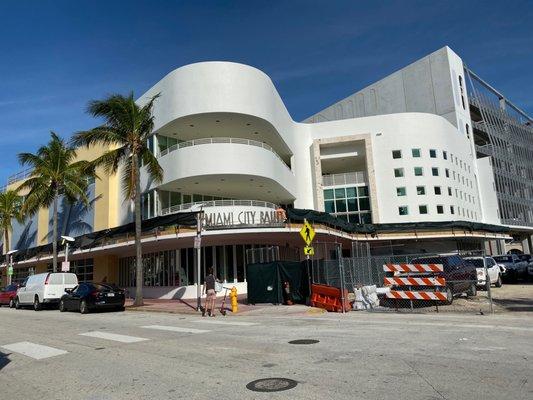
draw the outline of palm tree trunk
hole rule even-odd
[[[4,231],[4,253],[6,253],[10,251],[11,249],[9,243],[9,229],[6,227]]]
[[[53,233],[52,237],[53,251],[53,272],[57,272],[57,268],[58,256],[57,252],[58,228],[58,191],[56,188],[54,197],[53,208]]]
[[[135,176],[135,196],[134,203],[135,225],[135,237],[136,259],[136,282],[135,299],[134,306],[140,306],[144,305],[143,298],[143,285],[144,281],[141,240],[141,205],[140,182],[140,169],[138,156],[134,156],[132,159]]]

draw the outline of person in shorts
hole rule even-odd
[[[207,271],[207,276],[205,277],[204,288],[204,293],[207,293],[206,300],[206,305],[204,314],[202,315],[205,316],[205,312],[211,317],[215,317],[214,308],[215,310],[216,294],[215,287],[216,279],[213,273],[213,268],[209,267]]]

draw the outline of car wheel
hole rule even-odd
[[[118,306],[116,310],[121,312],[125,311],[125,307],[123,306]]]
[[[453,298],[454,300],[452,289],[449,287],[447,287],[446,292],[446,299],[445,304],[447,305],[451,305],[453,302]]]
[[[15,306],[15,302],[13,298],[11,298],[9,302],[9,308],[14,308]]]
[[[88,307],[85,300],[82,300],[80,304],[80,313],[83,314],[87,314],[89,311]]]
[[[59,307],[59,311],[61,312],[63,312],[67,311],[65,307],[64,301],[62,300],[60,300]]]
[[[42,308],[42,306],[39,300],[38,296],[35,296],[34,303],[33,302],[33,307],[35,311],[40,311]]]
[[[498,275],[498,278],[496,282],[495,283],[495,287],[498,287],[496,288],[502,287],[502,280],[501,275]]]
[[[466,294],[468,298],[469,297],[475,297],[477,294],[477,287],[475,283],[472,283],[470,287]]]
[[[15,307],[17,310],[21,309],[21,305],[20,304],[19,299],[20,298],[16,297],[15,302]]]

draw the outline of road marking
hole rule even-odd
[[[138,337],[123,335],[105,332],[97,331],[90,332],[84,333],[78,335],[110,340],[125,343],[133,343],[150,340],[149,339]]]
[[[10,351],[14,352],[39,360],[60,355],[67,354],[67,351],[47,346],[37,344],[29,342],[20,342],[2,346],[0,347]]]
[[[141,328],[157,330],[176,332],[185,333],[192,333],[197,334],[210,332],[209,330],[205,330],[190,328],[185,328],[172,326],[154,325],[150,325],[148,326],[141,326]]]
[[[260,325],[257,323],[248,322],[240,321],[230,321],[215,319],[203,319],[199,320],[196,320],[192,322],[211,324],[229,325],[236,326],[249,326]]]

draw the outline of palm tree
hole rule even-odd
[[[18,155],[20,164],[30,167],[31,173],[28,179],[19,186],[18,191],[24,190],[28,191],[23,207],[23,214],[35,215],[41,207],[49,208],[53,204],[53,231],[52,235],[53,257],[53,272],[57,271],[58,214],[58,203],[60,196],[64,196],[69,202],[74,203],[80,201],[84,204],[88,204],[87,190],[89,178],[95,177],[94,168],[91,163],[85,160],[75,161],[77,154],[75,148],[69,145],[55,133],[51,131],[51,138],[48,144],[39,148],[35,154],[29,153],[22,153]]]
[[[20,223],[23,223],[22,204],[22,197],[18,195],[18,192],[14,190],[7,190],[4,192],[0,192],[0,228],[2,231],[4,239],[4,252],[6,253],[11,250],[9,240],[9,234],[12,229],[12,223],[14,219]]]
[[[135,225],[136,269],[136,286],[135,305],[143,305],[143,289],[144,275],[142,260],[141,235],[141,201],[140,170],[143,163],[151,180],[156,183],[162,182],[163,171],[154,155],[147,146],[147,140],[153,131],[154,121],[152,110],[154,102],[159,95],[150,98],[144,106],[140,106],[135,103],[133,92],[126,96],[117,94],[111,95],[103,100],[91,101],[88,105],[88,112],[95,117],[104,119],[104,124],[91,130],[75,134],[73,140],[74,144],[89,146],[97,144],[114,147],[93,162],[95,166],[103,166],[106,173],[111,174],[116,173],[121,167],[121,179],[125,197],[134,203]]]

